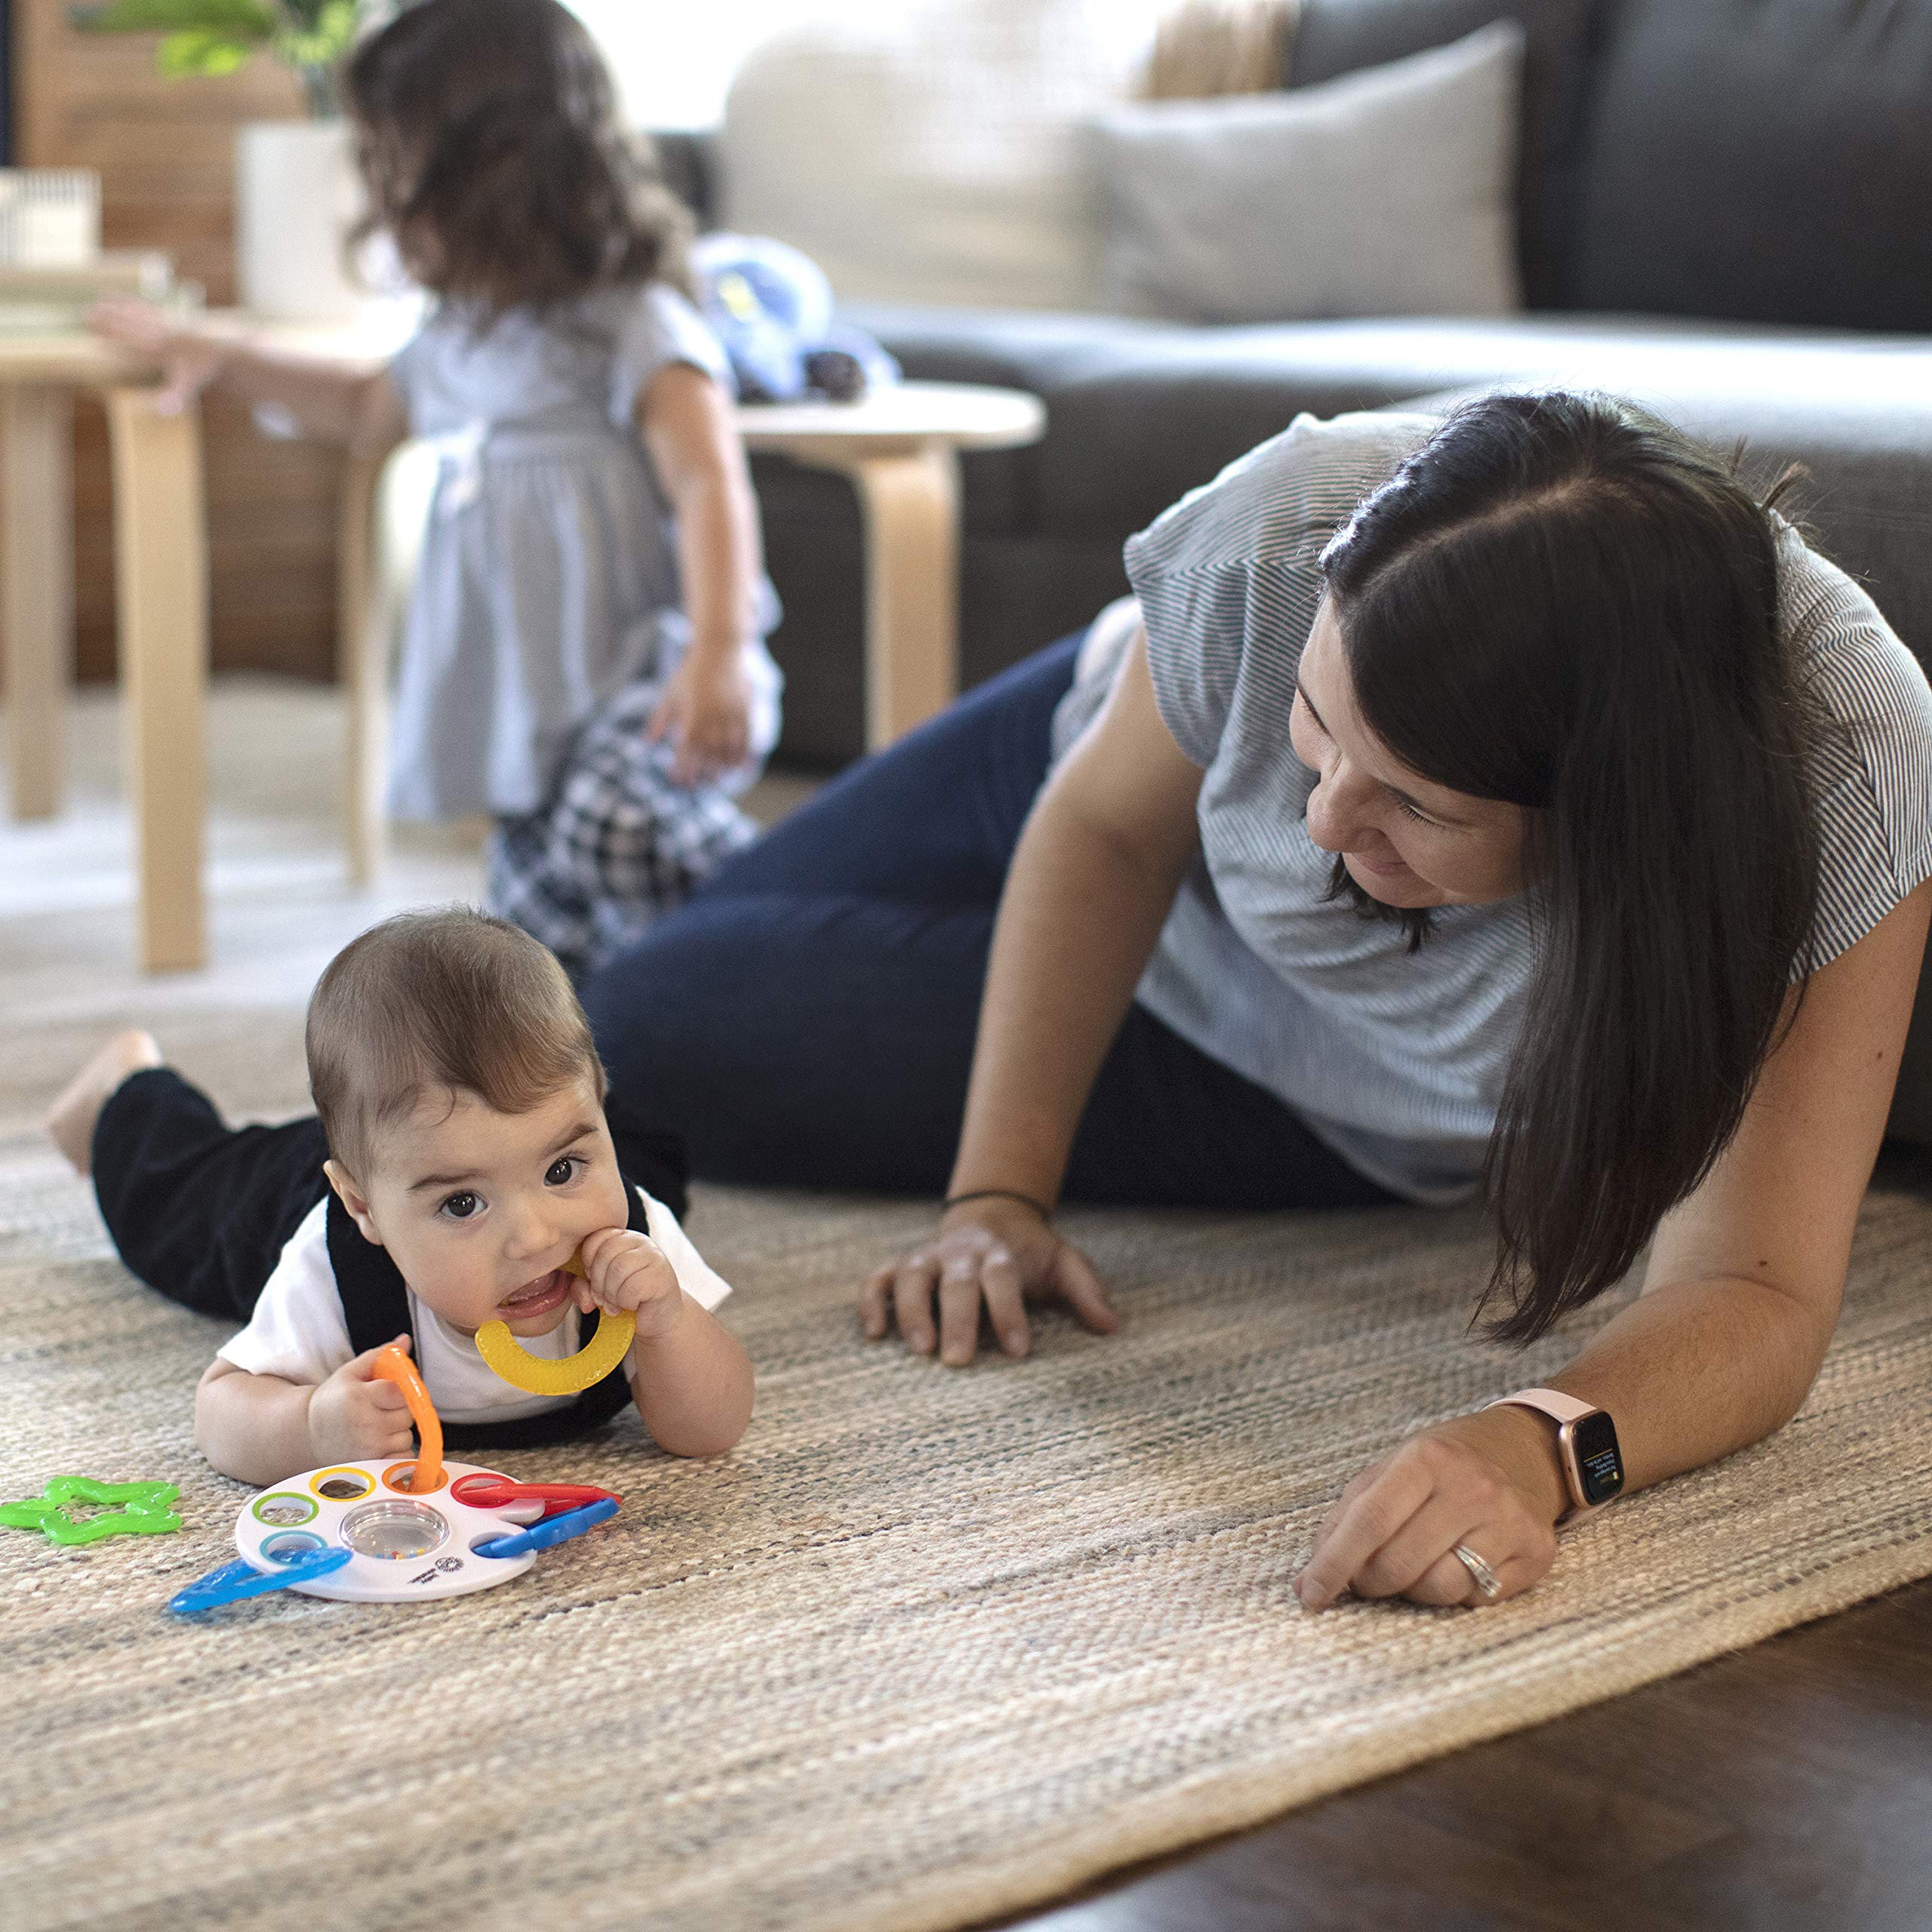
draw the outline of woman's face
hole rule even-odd
[[[1495,902],[1515,896],[1522,889],[1526,811],[1522,807],[1455,792],[1418,775],[1399,761],[1371,734],[1358,713],[1348,663],[1331,598],[1324,598],[1303,657],[1291,724],[1293,749],[1319,781],[1306,804],[1307,826],[1315,844],[1343,856],[1351,876],[1371,897],[1392,907],[1407,909]]]

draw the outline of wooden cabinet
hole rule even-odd
[[[155,72],[152,38],[81,35],[69,24],[67,0],[12,0],[15,160],[21,165],[88,167],[102,176],[104,245],[163,249],[173,258],[178,277],[202,285],[211,306],[233,302],[233,146],[235,128],[246,121],[299,116],[303,106],[294,79],[266,57],[224,79],[165,80]],[[211,654],[217,668],[260,668],[327,678],[335,666],[335,531],[343,458],[327,448],[261,438],[246,411],[216,398],[205,405]],[[84,678],[111,675],[115,650],[111,506],[105,424],[98,405],[83,401],[76,407],[75,432],[75,605],[78,669]]]

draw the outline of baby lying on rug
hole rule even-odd
[[[245,1320],[204,1375],[195,1400],[195,1437],[216,1469],[263,1484],[321,1464],[409,1454],[411,1431],[401,1389],[371,1373],[375,1351],[394,1340],[410,1343],[451,1446],[534,1444],[582,1432],[632,1401],[660,1447],[684,1457],[719,1454],[738,1441],[752,1411],[753,1374],[742,1346],[709,1313],[730,1291],[685,1235],[682,1149],[635,1124],[607,1088],[586,1020],[561,968],[539,943],[506,923],[463,909],[395,917],[352,941],[324,972],[307,1013],[307,1065],[318,1115],[279,1127],[226,1127],[208,1098],[168,1067],[148,1034],[122,1034],[84,1068],[48,1115],[48,1131],[80,1174],[91,1174],[103,1217],[123,1261],[147,1284],[195,1311]],[[477,1329],[500,1319],[529,1354],[560,1358],[577,1351],[579,1318],[595,1309],[635,1315],[635,1340],[617,1370],[575,1396],[533,1395],[500,1378],[476,1349]]]

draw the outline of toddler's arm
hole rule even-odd
[[[671,1454],[685,1457],[707,1457],[729,1451],[741,1438],[753,1412],[754,1386],[752,1367],[742,1345],[680,1285],[670,1261],[648,1237],[627,1229],[607,1229],[586,1238],[581,1251],[586,1278],[579,1290],[580,1306],[634,1312],[637,1320],[633,1394],[639,1413],[655,1441]]]
[[[717,381],[692,365],[679,362],[666,365],[651,380],[638,404],[639,425],[652,463],[675,508],[681,585],[692,640],[678,680],[651,726],[654,737],[672,732],[679,755],[678,777],[691,783],[729,769],[749,755],[749,692],[740,663],[741,648],[755,634],[762,558],[756,503],[729,398]]]
[[[384,369],[270,346],[238,325],[202,316],[183,315],[140,301],[118,300],[100,303],[89,313],[90,326],[108,340],[162,363],[167,373],[160,399],[164,407],[179,410],[212,385],[248,404],[272,405],[287,411],[306,435],[345,444],[357,454],[379,454],[400,440],[407,430],[402,404]]]
[[[351,1460],[372,1460],[409,1454],[412,1445],[411,1422],[402,1391],[392,1382],[374,1376],[372,1365],[378,1349],[370,1349],[346,1364],[319,1384],[297,1383],[278,1376],[249,1373],[218,1356],[202,1378],[196,1393],[195,1430],[197,1443],[215,1469],[238,1479],[266,1486],[321,1464]],[[410,1346],[407,1335],[397,1338],[402,1346]]]

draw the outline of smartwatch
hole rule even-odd
[[[1573,1506],[1564,1518],[1606,1505],[1621,1492],[1625,1481],[1623,1460],[1614,1423],[1608,1412],[1558,1390],[1535,1387],[1512,1392],[1484,1406],[1515,1405],[1536,1410],[1555,1422],[1559,1457]]]

